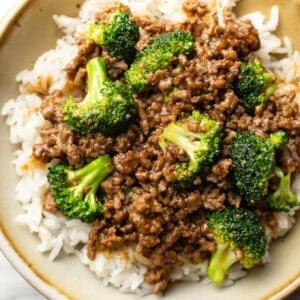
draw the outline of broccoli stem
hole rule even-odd
[[[103,214],[103,202],[106,198],[101,195],[97,195],[97,191],[101,183],[113,170],[113,166],[112,161],[109,155],[103,155],[95,159],[79,169],[74,170],[70,169],[68,165],[61,163],[49,167],[47,176],[50,186],[50,190],[53,197],[54,201],[60,209],[64,215],[75,219],[79,219],[85,222],[91,222]]]
[[[113,167],[111,163],[111,159],[109,155],[105,155],[99,157],[93,161],[82,168],[77,170],[71,171],[69,173],[69,181],[73,187],[74,194],[78,195],[82,195],[86,193],[87,195],[91,194],[95,194],[100,184],[105,178],[109,174],[113,171]]]
[[[178,146],[179,148],[183,149],[190,159],[192,161],[196,158],[195,156],[196,152],[199,147],[197,144],[192,142],[192,138],[199,139],[199,133],[198,135],[186,130],[182,126],[175,123],[171,123],[165,130],[164,133],[164,139],[173,144]]]
[[[114,135],[126,129],[136,112],[136,104],[132,92],[120,81],[111,81],[107,72],[105,60],[100,57],[96,57],[89,60],[86,65],[87,75],[87,93],[83,100],[79,102],[75,101],[73,96],[68,96],[62,107],[62,111],[65,121],[72,130],[83,135],[89,134],[100,133],[106,135]]]
[[[229,269],[232,265],[238,261],[236,256],[233,250],[228,245],[219,243],[218,242],[217,249],[212,255],[208,268],[208,275],[209,277],[216,285],[221,286],[224,280],[226,274]]]
[[[265,72],[263,76],[265,80],[265,95],[267,99],[274,93],[276,89],[276,85],[272,83],[274,83],[274,78],[273,74]]]
[[[88,80],[87,81],[87,87],[88,93],[86,97],[87,100],[90,101],[90,99],[98,99],[98,95],[105,82],[108,81],[108,77],[106,68],[106,64],[104,60],[105,59],[98,57],[100,58],[95,59],[91,59],[87,65],[86,64],[87,76]],[[82,103],[86,101],[81,102]]]
[[[276,171],[276,175],[280,178],[280,182],[278,187],[275,192],[268,197],[268,202],[271,208],[276,211],[285,211],[287,212],[292,208],[300,205],[300,203],[297,198],[293,193],[290,188],[291,180],[291,174],[290,172],[285,175],[284,174],[281,169],[277,167],[275,171]]]

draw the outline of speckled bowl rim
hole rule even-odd
[[[17,249],[14,245],[13,241],[10,240],[9,235],[5,233],[0,222],[0,249],[4,255],[10,263],[23,278],[34,288],[46,297],[50,299],[65,300],[70,298],[66,295],[47,282],[46,278],[40,277],[30,266],[26,261],[26,258],[22,256],[21,251],[17,251]],[[34,0],[16,0],[14,4],[10,8],[6,14],[0,22],[0,47],[5,41],[7,36],[12,28],[16,23],[19,17]]]
[[[19,16],[26,8],[28,4],[34,0],[15,0],[15,3],[11,6],[7,12],[0,21],[0,46],[5,40],[6,36],[9,32],[11,28],[15,23]]]
[[[38,291],[46,297],[50,299],[61,300],[71,299],[71,297],[52,285],[48,283],[46,278],[42,278],[38,273],[34,271],[26,261],[26,258],[22,256],[21,251],[18,251],[14,245],[13,241],[10,240],[9,234],[5,234],[0,221],[0,249],[10,263],[24,279]],[[0,22],[0,47],[5,41],[7,36],[12,28],[16,23],[19,17],[34,0],[16,0],[14,5],[10,8],[5,16]],[[298,288],[300,288],[300,270],[299,273],[288,279],[278,287],[262,297],[261,300],[279,300],[286,297],[292,293]]]

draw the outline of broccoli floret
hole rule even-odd
[[[181,149],[187,154],[188,161],[178,162],[175,170],[175,174],[178,185],[184,187],[190,185],[198,174],[202,174],[206,173],[220,151],[220,144],[222,135],[222,131],[220,123],[203,114],[198,111],[194,110],[189,118],[180,122],[170,122],[165,128],[159,140],[159,144],[164,153],[169,143],[175,145]],[[191,127],[196,128],[196,132],[191,130]]]
[[[261,202],[261,198],[267,194],[268,190],[268,178],[275,164],[275,150],[288,143],[288,139],[287,134],[282,131],[278,131],[272,134],[265,140],[249,131],[236,133],[231,145],[230,153],[233,165],[233,177],[235,184],[238,189],[243,200],[250,205],[259,205]]]
[[[241,104],[245,110],[248,114],[253,115],[257,106],[265,107],[268,99],[273,93],[275,90],[275,79],[274,75],[266,71],[263,67],[260,61],[257,60],[253,62],[242,62],[240,67],[240,71],[239,75],[235,81],[233,86],[235,94],[240,98]]]
[[[87,38],[93,40],[96,44],[100,46],[104,46],[108,51],[111,56],[116,57],[120,59],[124,59],[128,62],[132,62],[135,56],[136,51],[135,46],[140,37],[139,28],[136,22],[132,18],[131,14],[123,10],[119,7],[112,13],[108,22],[104,24],[97,22],[90,23],[86,34]]]
[[[280,168],[276,168],[276,174],[280,179],[279,185],[275,192],[273,193],[268,196],[267,200],[272,210],[277,211],[283,211],[287,212],[289,211],[294,207],[300,206],[300,203],[295,195],[291,190],[290,186],[291,184],[291,172],[287,172],[286,176]]]
[[[125,130],[134,115],[136,111],[136,105],[131,92],[124,84],[119,81],[112,82],[108,77],[105,62],[102,58],[99,57],[89,60],[86,66],[88,79],[87,86],[87,93],[84,99],[80,102],[75,102],[73,97],[69,96],[64,104],[62,109],[64,117],[64,121],[68,124],[71,129],[81,134],[95,133],[99,132],[105,135],[113,135]]]
[[[178,31],[164,33],[156,36],[151,40],[149,46],[137,53],[136,57],[129,69],[125,73],[125,77],[131,88],[137,92],[142,92],[148,83],[148,75],[158,70],[167,68],[174,56],[181,54],[190,54],[194,50],[195,44],[194,38],[191,33],[180,30],[176,30]]]
[[[222,285],[226,274],[232,265],[239,261],[243,267],[250,269],[260,262],[266,252],[267,246],[267,239],[264,228],[257,216],[252,211],[242,208],[236,208],[228,207],[223,210],[211,212],[208,217],[208,226],[217,244],[216,250],[211,257],[208,268],[208,277],[217,285]],[[237,250],[243,251],[241,257],[236,255]]]
[[[102,215],[103,207],[103,199],[97,196],[97,192],[100,184],[113,170],[113,166],[112,161],[109,155],[100,156],[81,168],[74,170],[68,168],[68,165],[61,163],[49,167],[47,176],[49,183],[52,196],[56,204],[65,215],[71,218],[80,219],[86,222],[90,222]]]

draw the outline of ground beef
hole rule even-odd
[[[153,286],[154,293],[159,293],[167,287],[171,270],[174,265],[181,265],[188,261],[199,262],[208,257],[215,249],[216,245],[207,225],[207,211],[221,209],[228,205],[239,207],[243,201],[231,182],[230,175],[232,164],[229,156],[230,144],[236,132],[249,129],[264,138],[277,129],[284,129],[289,135],[289,144],[282,149],[280,164],[287,170],[299,169],[300,153],[300,143],[299,132],[300,126],[299,109],[293,92],[272,96],[264,109],[258,108],[253,116],[248,115],[240,104],[240,99],[233,93],[232,84],[239,72],[240,61],[246,58],[259,48],[260,44],[257,32],[250,22],[234,19],[229,10],[224,13],[225,27],[219,26],[215,15],[210,14],[205,5],[193,0],[185,0],[184,9],[189,16],[184,24],[176,25],[143,17],[136,19],[144,34],[137,46],[138,51],[147,46],[153,35],[180,28],[192,32],[196,41],[196,50],[191,56],[181,55],[175,58],[165,70],[159,70],[149,75],[147,90],[136,96],[137,116],[126,131],[114,137],[106,137],[100,134],[81,136],[71,131],[63,121],[61,107],[66,95],[58,93],[44,97],[41,110],[48,124],[41,131],[40,142],[33,147],[33,155],[44,162],[49,162],[55,159],[65,160],[73,167],[80,166],[101,154],[108,153],[113,156],[114,172],[102,182],[101,187],[107,198],[104,208],[103,218],[95,221],[89,235],[88,248],[89,259],[94,259],[98,251],[118,251],[126,247],[134,247],[139,244],[137,256],[149,267],[144,279]],[[174,172],[176,162],[186,160],[185,154],[177,147],[170,145],[164,153],[160,148],[158,142],[163,129],[168,123],[188,117],[193,109],[198,109],[221,123],[224,132],[222,148],[220,156],[206,176],[197,176],[190,188],[180,189],[175,183]],[[123,75],[129,66],[123,61],[109,56],[108,52],[81,36],[77,40],[79,50],[78,55],[65,70],[79,96],[83,97],[85,89],[85,64],[89,58],[101,54],[107,63],[109,75],[114,79],[124,80]],[[257,215],[272,228],[276,225],[272,214],[258,209]],[[53,210],[51,197],[47,194],[44,200],[44,209]],[[96,14],[97,20],[107,20],[111,9]],[[190,129],[196,132],[200,129],[193,126]]]
[[[103,154],[111,152],[113,145],[113,138],[107,138],[100,134],[98,134],[91,136],[81,136],[73,132],[64,122],[60,123],[51,123],[46,127],[42,129],[40,133],[41,141],[40,143],[36,143],[33,148],[33,155],[37,158],[46,163],[47,163],[56,158],[60,159],[63,161],[67,161],[70,166],[74,168],[80,167],[85,163]]]
[[[56,203],[55,203],[51,193],[50,190],[48,190],[43,197],[42,202],[42,206],[43,210],[53,213],[57,212],[58,211],[58,207],[57,207]]]

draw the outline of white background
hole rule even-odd
[[[2,18],[5,14],[6,12],[14,2],[17,2],[17,0],[1,0],[0,3],[0,18]]]
[[[44,299],[38,292],[23,279],[9,263],[0,251],[0,299],[3,300],[40,300]]]

